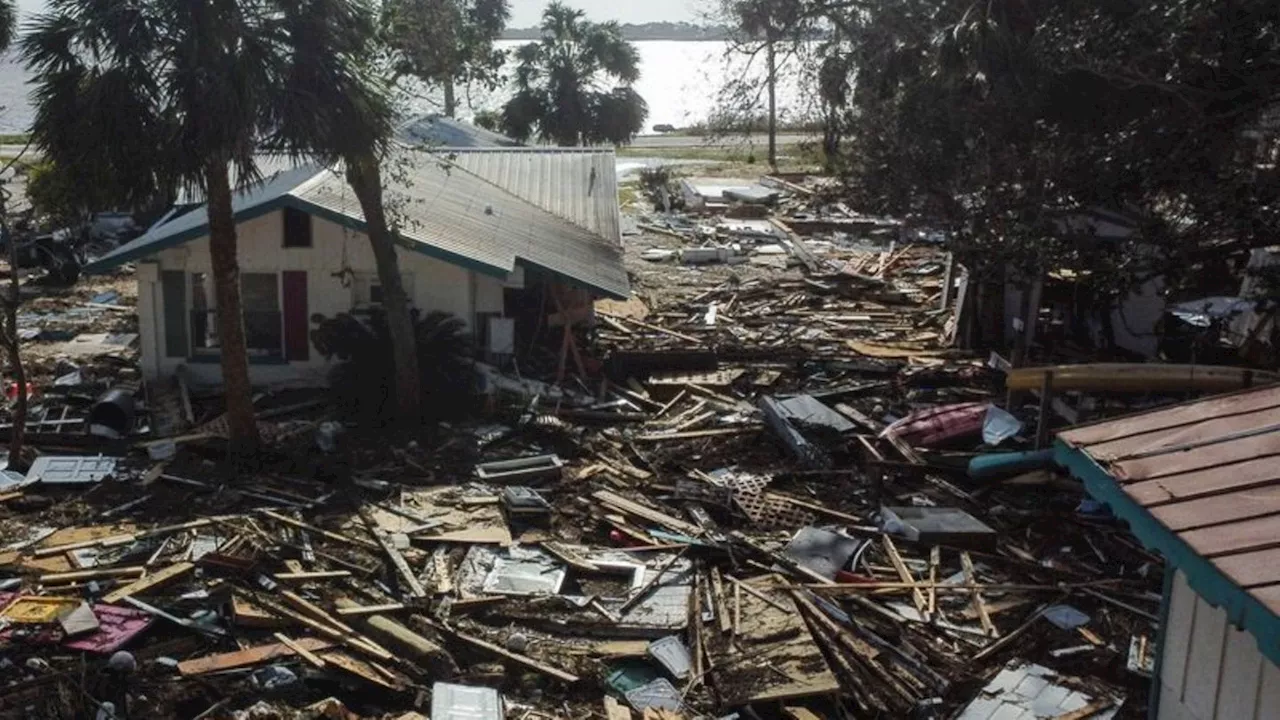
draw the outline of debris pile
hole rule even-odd
[[[223,459],[220,399],[176,380],[139,389],[130,424],[122,403],[42,424],[30,470],[0,475],[0,710],[33,717],[346,718],[701,718],[988,717],[1000,711],[1063,718],[1138,717],[1143,711],[1155,650],[1163,565],[1051,464],[1023,407],[1000,402],[1004,372],[952,349],[951,262],[933,246],[877,237],[889,224],[856,225],[852,212],[802,214],[810,190],[789,181],[768,199],[790,215],[773,226],[782,256],[755,242],[755,256],[784,260],[726,266],[636,264],[640,291],[629,303],[598,303],[596,339],[605,377],[561,384],[478,363],[488,409],[483,418],[443,425],[419,439],[339,424],[326,391],[274,391],[258,398],[259,419],[270,444],[254,468],[228,466]],[[746,234],[721,218],[713,234],[746,246]],[[749,206],[764,196],[731,188],[720,197]],[[37,376],[38,394],[58,386],[57,372]],[[136,389],[123,369],[106,385]]]

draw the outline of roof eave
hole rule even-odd
[[[1126,521],[1131,531],[1145,546],[1162,554],[1170,568],[1182,571],[1191,587],[1209,604],[1223,609],[1231,623],[1248,631],[1255,637],[1260,651],[1273,663],[1280,665],[1280,618],[1268,608],[1228,577],[1209,560],[1198,553],[1124,492],[1113,476],[1082,449],[1075,448],[1059,437],[1054,448],[1056,462],[1084,483],[1086,489],[1092,497],[1107,504],[1116,516]]]

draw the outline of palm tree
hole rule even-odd
[[[377,50],[377,15],[364,0],[275,0],[282,11],[281,23],[292,55],[280,79],[281,101],[273,107],[270,144],[294,155],[310,156],[328,164],[343,163],[347,180],[360,203],[379,276],[392,346],[399,413],[408,422],[420,418],[421,383],[413,323],[398,264],[395,239],[384,205],[381,167],[393,130],[393,111],[389,89],[375,67],[374,56]]]
[[[16,6],[12,0],[0,0],[0,53],[7,51],[14,35],[17,23],[17,10]]]
[[[254,159],[263,112],[275,100],[273,80],[280,63],[280,38],[273,28],[274,8],[264,0],[52,0],[20,45],[36,86],[33,139],[51,161],[72,166],[83,162],[115,170],[113,176],[140,193],[180,185],[203,191],[206,198],[223,376],[232,454],[242,457],[257,448],[259,441],[252,404],[241,301],[231,170],[241,186],[260,178]]]
[[[444,115],[455,117],[458,103],[456,93],[458,83],[468,87],[473,80],[492,89],[498,84],[505,53],[494,48],[494,43],[500,36],[511,14],[507,0],[387,0],[384,4],[385,26],[388,45],[394,50],[397,70],[414,76],[427,83],[441,86],[444,97]]]
[[[583,12],[553,1],[544,12],[541,26],[542,38],[517,49],[516,94],[504,107],[502,127],[506,133],[519,140],[527,140],[533,136],[562,145],[629,142],[643,127],[648,114],[647,103],[632,87],[639,78],[639,55],[635,46],[623,39],[621,28],[616,22],[594,23],[587,21]]]

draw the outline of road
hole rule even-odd
[[[754,134],[746,137],[737,135],[714,139],[700,136],[678,135],[643,135],[635,138],[629,147],[646,149],[711,147],[716,148],[729,148],[747,145],[763,147],[768,145],[768,134]],[[807,141],[820,140],[820,136],[800,133],[780,133],[777,137],[778,146],[792,145]]]

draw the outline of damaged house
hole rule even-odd
[[[487,355],[503,357],[528,346],[538,329],[589,320],[594,298],[625,298],[630,290],[622,259],[614,151],[562,148],[436,147],[431,151],[402,149],[385,170],[387,207],[400,232],[399,265],[412,306],[421,313],[444,311],[464,320]],[[359,203],[339,171],[314,165],[281,169],[234,197],[246,334],[254,383],[324,384],[330,361],[317,352],[311,336],[318,322],[341,313],[367,314],[381,303],[380,286]],[[221,382],[207,211],[202,205],[177,206],[143,235],[91,263],[85,271],[102,273],[131,262],[137,265],[142,372],[147,379],[169,376],[185,365],[187,376],[201,385]]]

